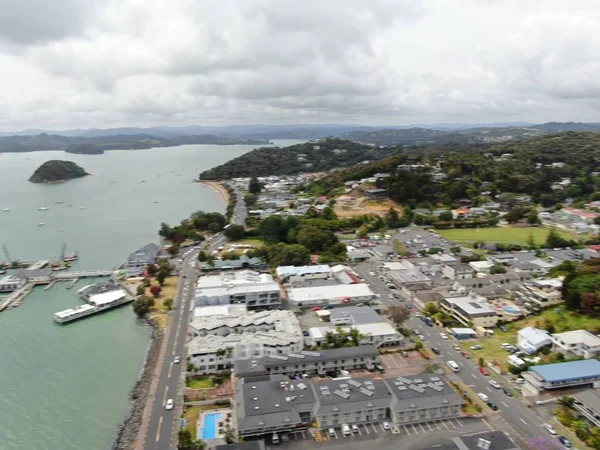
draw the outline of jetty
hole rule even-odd
[[[32,291],[34,285],[33,283],[29,283],[14,291],[7,296],[0,299],[0,311],[13,308],[20,305],[24,298]]]

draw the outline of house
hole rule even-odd
[[[325,279],[333,276],[330,266],[326,265],[311,265],[307,266],[281,266],[277,267],[276,272],[277,278],[284,283],[289,283],[306,279]]]
[[[499,320],[497,312],[490,306],[485,298],[472,294],[462,297],[446,297],[440,302],[440,306],[444,309],[458,321],[464,325],[470,327],[475,327],[479,326],[488,328],[496,326]]]
[[[516,293],[516,296],[528,304],[535,304],[541,307],[549,306],[563,302],[561,288],[562,290],[562,280],[558,278],[552,279],[532,279],[529,281],[522,284],[520,288]]]
[[[490,269],[492,268],[494,264],[488,261],[473,261],[468,263],[471,268],[476,272],[481,273],[489,273]]]
[[[471,279],[474,275],[474,270],[470,265],[466,264],[451,265],[445,264],[441,268],[442,275],[451,280]]]
[[[576,410],[588,420],[593,426],[600,427],[600,393],[595,389],[587,389],[579,393],[573,395],[574,400],[573,407]]]
[[[11,275],[8,275],[0,279],[0,292],[11,292],[19,289],[25,285],[27,281],[23,278]]]
[[[382,199],[387,197],[387,189],[374,188],[372,189],[368,189],[364,191],[367,196],[372,199]]]
[[[523,351],[529,353],[535,353],[545,346],[552,344],[552,340],[548,332],[532,327],[527,327],[518,331],[517,336],[517,347]]]
[[[585,224],[589,225],[593,224],[595,219],[599,216],[597,213],[592,212],[574,208],[563,208],[557,211],[553,215],[555,220],[568,222],[575,223]]]
[[[457,339],[466,339],[475,338],[478,336],[476,331],[475,331],[471,328],[450,328],[450,332],[452,336],[453,336]]]
[[[293,288],[287,289],[289,302],[292,304],[300,306],[313,306],[333,304],[356,303],[373,300],[376,296],[367,284],[362,283],[358,284],[346,284],[319,286]]]
[[[329,317],[331,324],[335,326],[342,325],[356,326],[357,325],[375,323],[381,323],[385,321],[373,308],[366,306],[362,307],[351,306],[347,307],[342,307],[334,308],[329,311]]]
[[[363,262],[368,260],[371,256],[371,254],[366,250],[353,248],[348,250],[347,255],[349,261],[354,262]]]
[[[155,243],[150,243],[145,246],[130,254],[126,260],[125,267],[129,269],[142,269],[146,268],[149,264],[153,264],[155,263],[160,252],[160,247]]]
[[[382,347],[402,345],[404,337],[397,331],[395,327],[384,321],[374,323],[368,323],[342,327],[342,331],[349,332],[355,328],[363,337],[360,342],[360,345],[373,345],[378,348]],[[337,329],[333,325],[326,327],[313,327],[308,329],[310,345],[318,346],[326,342],[328,332],[336,335]]]
[[[470,207],[471,214],[477,216],[482,216],[487,214],[487,210],[485,208],[481,207],[472,207],[471,209]]]
[[[339,427],[342,423],[351,424],[388,421],[400,425],[447,419],[460,416],[464,400],[455,393],[442,376],[424,373],[416,376],[382,379],[367,377],[358,377],[351,380],[291,380],[278,374],[256,379],[241,379],[235,383],[235,413],[238,435],[247,441],[249,437],[305,429],[314,424],[318,428]]]
[[[523,392],[537,394],[545,390],[560,389],[571,387],[600,387],[600,361],[593,359],[588,359],[561,363],[533,366],[527,371],[520,375],[527,381],[523,387]]]
[[[552,342],[552,351],[556,351],[561,353],[566,357],[572,358],[575,357],[582,356],[586,359],[595,358],[600,356],[600,338],[586,330],[574,330],[561,333],[556,333],[551,336]]]
[[[471,216],[472,214],[470,209],[466,207],[461,207],[452,211],[453,216],[455,219],[472,217]]]

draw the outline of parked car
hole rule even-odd
[[[493,387],[497,389],[501,389],[501,385],[495,380],[494,379],[490,379],[489,382],[489,384]]]
[[[485,402],[489,401],[489,397],[485,394],[480,392],[480,393],[476,394]]]
[[[340,370],[340,374],[343,376],[350,376],[350,372],[346,370]]]
[[[499,327],[501,331],[506,332],[510,331],[508,329],[508,328],[503,325],[500,325]]]
[[[561,443],[567,448],[572,448],[572,444],[566,437],[562,436],[561,436],[558,438]]]
[[[179,356],[176,356],[174,359],[174,363],[177,364],[181,363],[179,362],[181,361]]]
[[[421,317],[420,313],[416,313],[415,316],[417,318],[421,318]]]
[[[474,345],[470,347],[472,351],[473,350],[479,350],[483,348],[481,345],[477,344],[478,345]]]
[[[347,424],[342,424],[341,427],[342,433],[344,436],[348,436],[352,434],[352,432],[350,426]]]
[[[479,366],[479,371],[485,376],[489,376],[489,372],[485,367],[481,366],[480,368]]]
[[[487,401],[486,403],[488,407],[490,407],[493,411],[497,411],[498,409],[497,405],[494,403],[490,401]]]
[[[311,309],[313,312],[320,311],[322,308],[318,306],[316,306]]]
[[[357,425],[356,424],[352,424],[351,428],[354,434],[355,433],[359,433],[359,429]]]
[[[338,437],[337,436],[336,432],[334,428],[329,428],[328,431],[329,437],[334,438]]]
[[[454,350],[459,351],[461,351],[461,348],[457,345],[455,345],[453,346]]]
[[[165,407],[167,410],[171,410],[173,409],[174,405],[173,399],[168,399],[166,403]]]
[[[469,352],[467,352],[463,351],[462,353],[461,351],[461,355],[467,359],[470,359],[471,356]]]
[[[547,423],[544,423],[542,426],[551,434],[555,436],[558,434],[556,430],[553,427],[553,426]]]
[[[385,431],[386,430],[390,430],[391,428],[390,424],[387,422],[383,422],[382,425]]]
[[[444,340],[447,340],[448,338],[446,334],[444,333],[440,333],[440,337]]]

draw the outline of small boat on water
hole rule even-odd
[[[38,226],[44,226],[45,224],[45,222],[42,222],[38,223]]]
[[[84,206],[80,206],[78,209],[80,210],[84,210],[86,208]]]
[[[78,259],[78,254],[76,253],[70,253],[72,254],[68,254],[63,257],[63,261],[67,262],[72,261],[74,261]]]
[[[57,203],[55,204],[62,204],[66,202],[64,200],[60,200],[55,202]]]
[[[65,270],[69,268],[67,265],[63,265],[65,266],[58,266],[51,269],[54,271],[60,271]]]
[[[156,201],[152,202],[156,204],[160,202],[155,200]]]
[[[49,207],[39,207],[38,210],[42,211],[46,211],[50,209]]]
[[[3,212],[9,212],[10,210],[10,208],[5,208],[4,207]]]

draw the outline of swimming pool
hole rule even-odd
[[[518,309],[510,306],[507,306],[503,308],[507,313],[512,314],[518,314],[522,312]]]
[[[206,440],[215,439],[217,436],[217,423],[222,417],[222,413],[209,413],[204,415],[204,426],[201,430],[200,435],[202,439]]]

